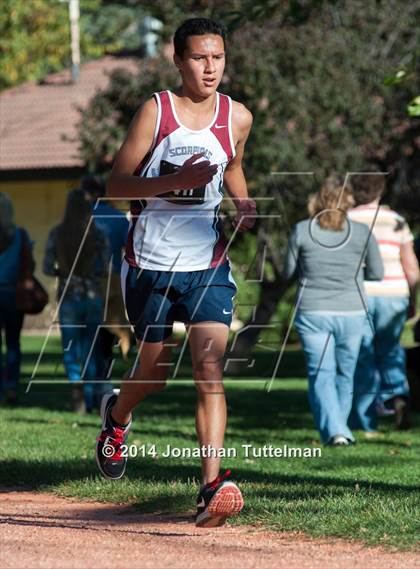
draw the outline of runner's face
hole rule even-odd
[[[223,37],[211,34],[199,36],[189,36],[187,39],[187,45],[182,59],[175,56],[175,62],[180,70],[183,82],[183,87],[192,93],[206,98],[214,93],[219,85],[224,71],[225,63],[225,54]]]

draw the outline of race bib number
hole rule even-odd
[[[170,202],[181,205],[195,205],[204,203],[205,199],[205,191],[206,186],[184,190],[179,190],[167,192],[158,196]],[[162,176],[172,174],[179,170],[180,166],[176,165],[164,160],[160,162],[159,176]]]

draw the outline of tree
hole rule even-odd
[[[229,92],[249,105],[257,119],[249,143],[252,150],[247,163],[247,174],[258,189],[258,195],[274,196],[279,202],[276,208],[290,224],[306,215],[307,192],[318,187],[327,174],[336,171],[344,178],[346,172],[362,171],[368,162],[376,163],[379,168],[390,173],[388,188],[391,201],[400,208],[406,206],[406,214],[415,222],[414,212],[420,211],[419,194],[413,191],[418,175],[415,164],[418,157],[418,124],[405,115],[405,107],[415,93],[415,85],[404,85],[399,92],[390,92],[382,82],[389,69],[407,58],[416,44],[416,34],[410,25],[420,8],[416,7],[397,13],[398,3],[392,2],[378,6],[377,2],[354,2],[349,6],[342,2],[323,4],[318,11],[313,11],[298,24],[285,21],[283,15],[271,15],[271,19],[258,29],[251,23],[242,26],[231,63],[235,72],[230,75]],[[281,232],[272,227],[259,235],[258,250],[270,245],[267,252],[274,278],[267,277],[262,283],[254,324],[266,324],[274,313],[285,287],[281,277],[281,261],[287,235],[285,225]],[[244,333],[236,346],[239,353],[247,352],[258,336],[258,327]],[[270,176],[269,171],[315,171],[315,176]]]
[[[49,71],[60,69],[69,58],[69,38],[68,8],[63,4],[47,2],[46,0],[34,0],[30,3],[23,0],[4,0],[0,14],[0,88],[12,86],[26,80],[38,79]]]
[[[26,81],[42,79],[45,75],[70,65],[70,32],[68,10],[68,3],[56,0],[3,0],[0,16],[0,90]],[[113,3],[107,3],[103,0],[80,0],[80,36],[82,61],[100,57],[106,53],[121,51],[122,49],[141,50],[142,41],[139,29],[144,13],[139,6],[124,6]]]

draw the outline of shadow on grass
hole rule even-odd
[[[252,376],[260,379],[261,383],[249,383],[249,378],[226,378],[225,387],[231,425],[235,428],[276,428],[285,423],[291,428],[312,427],[306,393],[306,380],[302,380],[302,389],[286,390],[282,387],[283,372],[289,377],[305,377],[302,352],[294,350],[285,352],[280,372],[270,392],[266,392],[266,382],[256,369],[252,370]],[[35,407],[61,411],[72,411],[71,388],[62,372],[56,373],[52,367],[59,354],[51,354],[45,353],[44,357],[46,364],[40,376],[31,383],[30,391],[26,394],[27,380],[21,383],[19,394],[19,408]],[[163,422],[168,414],[172,418],[193,417],[195,412],[196,392],[192,379],[190,384],[181,383],[177,384],[177,380],[171,380],[165,390],[147,399],[138,413],[146,417],[160,415]],[[256,353],[255,360],[261,368],[272,359],[272,354]],[[23,356],[24,364],[35,359],[37,353],[26,351]],[[182,377],[191,377],[188,365],[181,370]],[[61,383],[53,383],[56,379]],[[37,382],[42,379],[43,383]]]
[[[232,388],[227,385],[226,391],[229,419],[229,437],[234,438],[243,438],[243,431],[248,432],[254,430],[279,430],[283,428],[298,429],[313,429],[313,422],[308,406],[306,390],[277,389],[267,393],[264,389],[247,387],[242,390],[238,385]],[[163,391],[148,398],[134,413],[135,421],[143,419],[149,424],[146,432],[140,428],[139,432],[149,435],[160,434],[184,436],[186,430],[179,430],[173,426],[174,418],[178,421],[187,418],[193,422],[195,412],[196,392],[193,386],[179,386],[172,384]],[[19,410],[31,407],[59,411],[71,412],[71,402],[70,385],[55,385],[53,391],[35,390],[20,394],[20,405],[14,409],[14,420],[24,422],[54,423],[55,419],[32,419],[25,416],[20,417]],[[100,424],[98,414],[81,416],[78,423],[81,428],[88,426],[96,427]],[[149,421],[159,416],[159,427],[154,428]],[[72,414],[71,420],[77,420],[77,415]],[[168,425],[167,429],[161,427]]]
[[[120,482],[103,481],[98,474],[93,460],[79,460],[44,461],[12,459],[3,461],[0,476],[0,484],[6,492],[8,487],[38,490],[50,490],[62,483],[76,482],[85,483],[95,483],[96,490],[103,495],[109,487],[112,502],[112,495],[117,495],[116,502],[121,500],[116,484],[121,484],[123,492],[125,482],[138,483],[140,496],[145,491],[146,496],[136,504],[145,512],[166,511],[180,511],[176,506],[177,501],[181,501],[185,498],[191,499],[191,492],[196,491],[190,486],[174,490],[173,483],[200,479],[200,466],[181,464],[158,464],[154,461],[138,461],[132,460],[127,469],[127,476]],[[234,471],[238,482],[251,484],[253,495],[257,494],[261,498],[266,498],[301,500],[303,496],[307,499],[319,499],[332,494],[339,496],[349,492],[355,492],[355,478],[348,479],[336,475],[332,467],[329,476],[300,474],[283,474],[275,472],[257,472],[239,468]],[[357,478],[358,487],[385,497],[409,497],[420,491],[420,485],[407,485],[377,481],[366,480]],[[162,483],[162,492],[157,496],[147,496],[147,483]],[[387,464],[387,457],[378,457],[376,462],[383,467]],[[95,499],[95,493],[89,488],[88,493],[90,499]],[[128,491],[132,497],[132,488]],[[84,493],[82,487],[79,495]],[[337,468],[343,465],[338,463]]]

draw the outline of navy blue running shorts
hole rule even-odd
[[[160,342],[171,336],[174,320],[186,323],[194,323],[210,321],[223,323],[230,327],[232,320],[233,300],[237,290],[236,285],[231,273],[229,261],[224,263],[218,267],[209,269],[188,272],[158,271],[138,268],[131,266],[124,260],[121,273],[122,289],[127,314],[137,340],[149,342]]]

